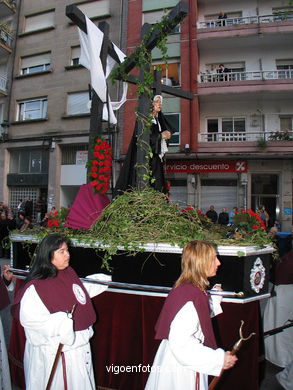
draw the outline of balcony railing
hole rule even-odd
[[[198,74],[198,82],[205,83],[209,83],[227,81],[236,81],[259,80],[276,80],[289,79],[293,79],[293,69],[289,69],[285,70],[260,71],[243,72],[243,71],[239,72],[219,73],[209,73],[209,72]]]
[[[3,28],[0,27],[0,42],[4,43],[6,46],[11,47],[12,43],[12,39],[13,39],[11,35]]]
[[[237,25],[257,24],[273,22],[277,22],[289,20],[293,20],[293,12],[285,12],[283,13],[268,15],[243,17],[237,17],[224,19],[220,19],[211,20],[204,22],[198,22],[198,28],[213,28],[230,26]]]
[[[7,78],[3,76],[0,76],[0,91],[5,91],[6,93],[7,85]]]
[[[260,140],[271,141],[293,141],[293,132],[289,131],[283,132],[279,130],[278,131],[254,132],[248,132],[244,131],[238,132],[224,132],[220,133],[220,132],[215,133],[207,132],[202,132],[198,134],[198,142],[255,142]]]

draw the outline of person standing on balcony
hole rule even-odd
[[[226,74],[232,71],[228,68],[224,66],[226,65],[223,64],[220,64],[218,68],[217,72],[219,75],[219,81],[227,81],[228,79],[228,74]]]
[[[218,21],[219,26],[225,26],[226,24],[227,15],[224,11],[220,11],[219,16],[218,14],[218,18],[219,22]]]

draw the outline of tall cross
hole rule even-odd
[[[169,13],[166,18],[166,22],[164,25],[164,30],[158,26],[156,26],[144,47],[149,51],[155,48],[160,40],[170,34],[175,27],[187,16],[188,7],[185,1],[180,1]],[[91,110],[90,129],[88,159],[92,159],[92,151],[91,144],[97,136],[100,136],[102,132],[102,122],[103,102],[100,100],[95,91],[93,91]],[[105,22],[100,22],[98,26],[104,34],[103,42],[100,56],[104,72],[105,74],[107,56],[110,55],[117,63],[121,63],[114,49],[113,44],[109,39],[109,25]],[[187,99],[192,100],[194,96],[191,92],[165,85],[161,83],[161,72],[155,72],[154,82],[151,87],[157,95],[163,93]],[[86,21],[85,15],[73,4],[66,7],[66,16],[70,18],[81,30],[87,33]],[[137,65],[132,57],[128,57],[120,66],[122,70],[122,74],[127,75],[125,79],[120,78],[120,80],[137,85],[137,78],[128,73]],[[139,98],[138,111],[143,117],[147,117],[150,110],[150,103],[149,98],[146,94],[142,94]],[[146,151],[137,144],[137,163],[138,167],[145,165],[146,157]],[[149,143],[149,134],[142,131],[142,121],[138,122],[138,133],[142,134],[141,139],[142,143]],[[150,31],[151,25],[145,23],[142,27],[141,36],[143,36]],[[148,69],[140,69],[139,74],[140,83],[144,81],[144,71],[150,71],[150,64],[147,64]],[[143,167],[138,169],[138,185],[143,184]],[[135,53],[138,48],[133,52]]]

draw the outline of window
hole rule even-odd
[[[21,121],[46,118],[47,110],[47,98],[39,98],[39,99],[23,101],[18,103],[18,121]]]
[[[71,50],[71,64],[72,66],[76,66],[79,65],[80,51],[80,46],[76,46],[78,47],[72,47]]]
[[[25,23],[24,32],[30,32],[39,30],[51,27],[54,27],[54,11],[50,11],[41,14],[33,15],[25,17]]]
[[[162,17],[168,14],[168,12],[166,12],[163,10],[158,10],[160,11],[155,11],[143,13],[143,24],[146,23],[148,23],[152,25],[157,23],[161,21]],[[173,29],[172,34],[176,34],[180,33],[180,24],[179,24]]]
[[[90,18],[101,17],[110,15],[110,5],[109,0],[101,0],[97,1],[93,1],[85,3],[79,4],[77,4],[78,8],[87,16]]]
[[[86,144],[82,144],[78,145],[71,145],[62,147],[62,159],[61,164],[64,165],[75,165],[77,160],[77,156],[79,152],[87,152],[88,150],[88,145]]]
[[[180,143],[180,114],[178,113],[164,113],[165,116],[172,126],[176,131],[177,132],[173,133],[171,138],[169,142],[169,145],[179,145]]]
[[[274,21],[293,20],[293,6],[289,6],[285,7],[276,7],[272,9],[272,12],[274,16]]]
[[[29,150],[19,150],[11,152],[10,167],[10,173],[15,173],[19,174],[28,173],[48,173],[49,153],[47,150],[37,149],[33,149]]]
[[[89,93],[87,92],[79,92],[77,93],[72,93],[68,94],[67,105],[67,115],[74,115],[85,114],[90,113],[89,102]]]
[[[21,58],[21,73],[22,75],[45,71],[50,69],[51,57],[51,53],[50,52]]]
[[[151,69],[152,71],[156,69],[161,71],[162,73],[162,83],[169,86],[178,86],[181,84],[180,75],[180,63],[174,59],[168,59],[168,63],[167,64],[163,64],[158,62],[153,62]]]
[[[283,79],[293,78],[293,59],[289,59],[285,60],[276,60],[276,67],[278,71],[278,78]]]
[[[246,122],[245,118],[237,117],[233,117],[229,118],[223,118],[207,119],[207,130],[208,134],[207,141],[222,141],[226,142],[233,141],[245,141],[246,137],[245,138],[246,126]]]
[[[280,130],[283,131],[293,131],[293,115],[285,116],[280,117]]]

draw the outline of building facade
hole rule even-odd
[[[167,178],[171,185],[171,199],[183,205],[189,204],[205,212],[212,203],[219,214],[224,207],[230,210],[235,206],[256,209],[263,203],[270,214],[270,226],[278,219],[283,230],[290,231],[292,227],[293,127],[293,61],[291,44],[293,36],[293,7],[289,1],[252,0],[246,1],[188,0],[189,12],[182,24],[168,38],[168,64],[163,64],[162,55],[157,49],[153,50],[153,65],[161,64],[163,82],[192,92],[195,98],[191,101],[164,94],[163,112],[172,120],[178,131],[171,139],[166,165]],[[150,0],[136,0],[129,2],[129,15],[127,48],[130,52],[140,41],[140,30],[143,23],[154,23],[160,20],[165,11],[175,6],[179,2],[171,0],[154,1]],[[129,126],[129,117],[134,121],[135,94],[129,93],[124,124],[124,154],[134,127]]]
[[[123,7],[124,1],[108,0],[85,1],[51,0],[23,0],[15,3],[17,23],[12,32],[15,42],[11,55],[13,59],[12,74],[8,77],[9,87],[7,93],[10,103],[5,114],[1,118],[5,125],[5,136],[1,138],[0,149],[1,182],[0,186],[1,200],[13,207],[17,205],[19,200],[29,196],[35,204],[39,197],[45,201],[49,210],[54,206],[58,208],[65,207],[72,203],[81,185],[87,182],[87,174],[86,165],[89,140],[90,118],[90,97],[89,88],[90,78],[89,71],[79,64],[80,44],[77,26],[66,15],[66,6],[73,4],[96,24],[105,21],[109,24],[109,37],[118,47],[122,47],[124,14]],[[113,88],[111,99],[117,100],[116,89]]]

